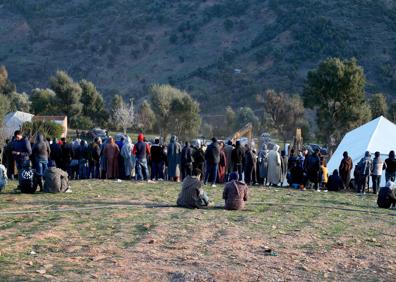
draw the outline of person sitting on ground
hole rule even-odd
[[[45,173],[44,176],[45,181],[44,186],[44,192],[49,193],[55,193],[66,192],[69,188],[68,176],[67,172],[64,171],[58,168],[56,168],[56,166],[55,162],[50,161],[48,165],[48,168]]]
[[[26,193],[31,194],[35,193],[38,185],[37,180],[36,182],[35,172],[31,167],[31,165],[30,160],[25,160],[23,164],[22,168],[19,172],[18,179],[19,184],[17,190],[20,190],[21,193]]]
[[[234,172],[230,174],[230,182],[226,183],[223,193],[223,198],[225,201],[225,209],[230,210],[240,210],[244,208],[245,204],[245,203],[248,199],[248,187],[244,182],[240,181],[238,181],[238,177],[239,179],[238,173]]]
[[[182,183],[182,189],[177,200],[177,204],[179,207],[192,208],[192,209],[197,208],[203,208],[208,206],[209,200],[207,195],[201,187],[202,185],[201,181],[199,180],[202,172],[198,169],[194,169],[193,176],[187,176]]]
[[[3,164],[0,164],[0,192],[5,189],[5,187],[7,183],[8,178],[7,175],[7,170]]]
[[[306,178],[304,174],[304,171],[299,160],[293,163],[293,167],[291,167],[290,172],[288,179],[288,182],[291,187],[297,189],[302,188],[300,189],[305,189],[305,180]]]
[[[379,191],[377,201],[378,207],[387,209],[391,207],[391,206],[395,207],[396,203],[396,186],[394,182],[388,181],[385,187],[382,187]]]
[[[341,177],[340,177],[337,169],[336,168],[333,172],[333,173],[328,179],[327,187],[328,191],[338,191],[342,189],[343,189],[344,185],[343,181],[342,181]]]

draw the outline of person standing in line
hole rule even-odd
[[[208,181],[211,181],[212,185],[212,187],[216,187],[217,174],[218,170],[218,165],[220,161],[220,149],[216,138],[214,137],[211,139],[212,143],[208,145],[207,149],[205,153],[205,162],[206,168],[204,181],[204,185],[206,185]]]
[[[372,175],[373,191],[374,194],[377,194],[377,190],[378,192],[380,188],[381,178],[383,171],[384,163],[381,158],[380,156],[380,152],[376,151],[378,152],[375,152],[375,156],[373,160],[373,166],[371,174]]]
[[[218,183],[222,183],[226,182],[226,176],[227,162],[224,145],[224,142],[220,142],[219,144],[220,150],[220,160],[218,166]]]
[[[229,176],[233,171],[232,154],[232,152],[234,148],[230,139],[225,146],[224,148],[224,152],[226,157],[226,173],[225,180],[228,181]]]
[[[163,180],[164,178],[164,165],[166,158],[165,151],[164,153],[164,148],[160,143],[160,139],[156,138],[153,145],[151,147],[151,155],[150,153],[151,159],[151,180]]]
[[[349,185],[351,178],[351,172],[353,168],[353,162],[351,158],[349,157],[348,152],[345,151],[343,154],[343,158],[341,162],[339,167],[339,171],[340,177],[343,183],[343,189],[347,189],[349,186]]]
[[[180,169],[181,149],[181,145],[177,142],[177,138],[176,136],[172,136],[170,140],[170,142],[167,148],[167,158],[168,172],[168,176],[169,180],[179,182],[180,174]]]
[[[119,174],[118,160],[119,156],[120,153],[119,148],[115,143],[115,141],[113,137],[109,137],[108,142],[105,146],[104,149],[103,154],[106,160],[106,178],[109,179],[114,179],[118,178]]]
[[[395,182],[396,178],[396,162],[395,153],[392,149],[392,151],[390,151],[389,156],[385,161],[384,170],[385,168],[385,178],[386,182],[390,181]]]
[[[274,186],[278,186],[281,180],[281,158],[279,152],[279,146],[275,144],[273,148],[269,153],[268,158],[268,180],[269,184]]]
[[[185,142],[185,146],[183,148],[181,152],[181,174],[182,182],[186,176],[189,175],[191,176],[192,174],[193,165],[192,164],[192,151],[189,142]]]
[[[373,163],[371,158],[371,154],[368,150],[367,152],[366,150],[364,158],[362,158],[358,164],[359,175],[358,186],[358,193],[365,194],[366,186],[368,191],[369,189],[369,185],[368,187],[369,179],[370,175],[373,168]]]
[[[135,162],[136,180],[142,180],[147,181],[148,179],[148,172],[147,159],[149,158],[150,152],[150,148],[148,144],[144,140],[144,136],[141,132],[138,136],[138,142],[134,145],[133,152],[134,156],[135,154]]]
[[[240,141],[237,141],[236,144],[235,148],[233,149],[232,154],[233,171],[238,173],[239,180],[242,180],[242,174],[244,155],[245,153],[241,145]]]
[[[267,185],[268,169],[268,156],[269,152],[266,144],[262,144],[261,148],[258,155],[259,170],[260,182],[260,184],[262,180],[262,184],[265,186]]]
[[[14,140],[12,144],[12,154],[14,159],[16,163],[17,170],[21,170],[25,161],[28,160],[32,153],[32,150],[31,145],[28,139],[27,138],[22,136],[22,132],[18,130],[14,132]]]
[[[132,161],[133,156],[132,152],[134,147],[129,138],[126,138],[121,150],[120,154],[123,160],[123,162],[125,177],[126,180],[131,180],[132,171],[133,167],[133,159]]]
[[[44,174],[48,167],[48,161],[51,151],[50,152],[50,147],[48,143],[44,138],[44,137],[41,133],[37,133],[36,140],[34,146],[33,144],[32,153],[35,162],[35,166],[34,166],[37,179],[39,187],[41,192],[43,188],[43,178]]]

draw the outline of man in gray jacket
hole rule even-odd
[[[49,166],[44,175],[45,182],[44,185],[44,192],[49,193],[55,193],[66,192],[69,188],[68,178],[68,174],[64,171],[60,169],[56,168],[55,164],[51,162],[50,161]]]

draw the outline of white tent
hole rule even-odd
[[[373,156],[376,151],[381,152],[381,158],[385,160],[391,150],[396,150],[396,125],[384,117],[381,116],[347,133],[342,140],[328,163],[329,174],[331,174],[334,169],[338,169],[340,163],[343,157],[343,152],[347,151],[352,160],[354,165],[358,163],[363,158],[366,151],[369,151]],[[384,177],[382,177],[381,184],[382,186],[385,182]]]
[[[34,115],[33,115],[29,113],[18,111],[14,112],[12,112],[7,114],[4,119],[4,130],[5,136],[11,137],[14,133],[14,131],[19,130],[24,122],[31,122]]]

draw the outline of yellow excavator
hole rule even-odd
[[[231,139],[232,143],[235,144],[237,140],[244,136],[248,138],[249,144],[251,144],[253,137],[253,127],[252,123],[249,123],[239,130],[240,131],[235,132]]]

